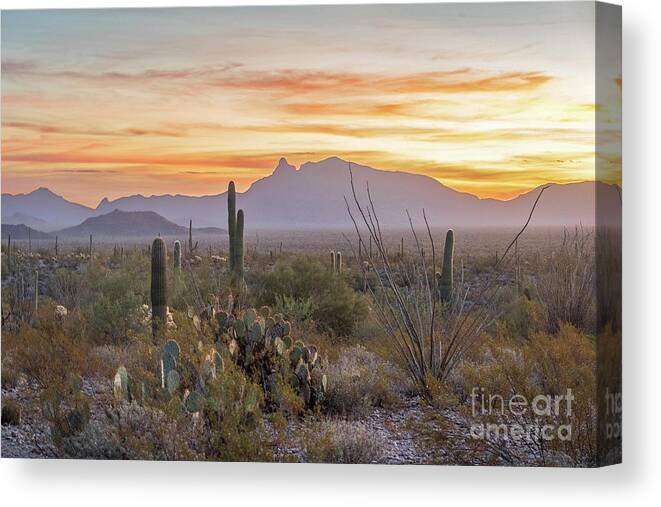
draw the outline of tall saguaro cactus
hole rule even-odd
[[[188,255],[191,259],[194,255],[195,251],[196,251],[198,246],[198,242],[193,243],[193,234],[192,219],[190,219],[189,222],[189,228],[188,249]]]
[[[237,225],[236,206],[236,198],[235,183],[231,180],[228,186],[228,194],[227,198],[228,208],[228,223],[229,245],[229,260],[230,270],[234,273],[235,265],[235,253],[236,229]]]
[[[237,213],[234,249],[234,271],[236,287],[240,289],[243,285],[244,277],[244,212],[241,208]]]
[[[35,284],[34,303],[34,307],[35,315],[38,310],[39,302],[39,273],[38,269],[35,269]]]
[[[151,294],[152,316],[152,333],[155,340],[165,326],[167,317],[167,277],[166,273],[167,259],[167,252],[165,243],[163,239],[159,237],[153,240],[151,251]]]
[[[336,270],[336,256],[335,252],[331,250],[330,254],[331,260],[331,273],[333,273],[334,274]]]
[[[174,270],[180,270],[182,265],[181,260],[181,244],[179,240],[176,240],[174,244],[173,254],[174,264],[173,263]]]
[[[244,211],[240,209],[236,212],[236,196],[235,183],[231,181],[228,187],[228,223],[229,245],[229,262],[232,279],[235,286],[239,291],[243,287],[244,279]]]
[[[454,233],[452,229],[447,231],[446,236],[444,252],[442,272],[440,278],[440,288],[439,286],[441,301],[446,302],[451,300],[453,289],[453,268],[454,246]]]

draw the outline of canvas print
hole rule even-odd
[[[621,8],[596,2],[533,2],[525,3],[235,7],[2,11],[2,284],[2,458],[11,458],[594,467],[621,462]]]

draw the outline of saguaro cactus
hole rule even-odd
[[[190,219],[189,222],[189,228],[188,249],[188,253],[189,257],[192,257],[197,249],[198,246],[198,242],[193,243],[192,231],[193,231],[192,223],[192,219]]]
[[[236,208],[236,198],[235,183],[231,180],[228,186],[228,194],[227,198],[228,208],[228,223],[229,245],[229,262],[230,270],[234,273],[235,263],[235,253],[236,229],[237,225]]]
[[[56,234],[55,241],[55,256],[57,259],[58,255],[58,237]]]
[[[152,332],[155,340],[161,329],[165,328],[167,316],[167,277],[166,273],[167,257],[167,252],[165,243],[163,239],[159,237],[154,239],[151,250],[151,293],[152,315]]]
[[[243,287],[244,273],[244,211],[240,209],[236,213],[236,196],[235,183],[231,181],[228,187],[228,223],[229,245],[229,262],[234,284],[239,291]]]
[[[35,271],[35,286],[34,303],[34,307],[35,315],[38,310],[39,302],[39,272],[37,268]]]
[[[243,285],[244,275],[244,212],[241,208],[237,213],[236,222],[236,226],[234,246],[234,274],[236,286],[240,289]]]
[[[11,272],[12,255],[11,246],[11,235],[8,235],[7,252],[7,264],[8,272]]]
[[[181,245],[180,241],[176,240],[174,244],[173,256],[174,262],[174,270],[180,270],[182,265],[181,262]]]
[[[341,273],[342,271],[342,255],[340,251],[336,252],[336,271],[337,273]]]
[[[90,233],[89,240],[89,258],[90,264],[92,263],[93,259],[93,237]]]
[[[454,233],[452,229],[447,231],[446,236],[444,252],[442,272],[440,278],[440,288],[439,286],[441,301],[446,302],[451,300],[453,289],[453,267],[454,245]]]
[[[330,252],[331,262],[331,273],[333,273],[334,274],[336,270],[336,256],[334,251],[332,251]]]

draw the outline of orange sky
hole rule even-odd
[[[43,185],[72,200],[94,206],[102,198],[136,194],[183,193],[197,195],[223,192],[231,178],[244,191],[253,181],[270,173],[282,155],[295,165],[335,155],[379,168],[424,173],[451,187],[485,197],[509,198],[545,182],[568,182],[595,179],[595,127],[595,103],[593,3],[555,4],[462,4],[318,7],[34,11],[2,12],[2,192],[26,192]],[[603,149],[608,168],[619,168],[619,116],[603,129],[613,146]],[[619,76],[613,76],[607,100],[619,100]]]

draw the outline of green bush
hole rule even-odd
[[[129,271],[122,270],[118,272],[108,272],[105,276],[99,277],[96,293],[88,310],[89,314],[89,323],[93,341],[97,343],[117,343],[125,341],[131,333],[137,332],[143,329],[144,325],[141,307],[143,298],[138,292],[135,286],[136,280]]]
[[[259,274],[254,277],[254,290],[258,305],[276,305],[278,297],[286,296],[299,301],[312,300],[312,317],[320,330],[343,336],[351,335],[359,319],[364,318],[367,312],[367,306],[362,296],[353,291],[343,276],[333,275],[326,265],[319,261],[305,258],[297,258],[290,260],[277,262],[273,271]]]

